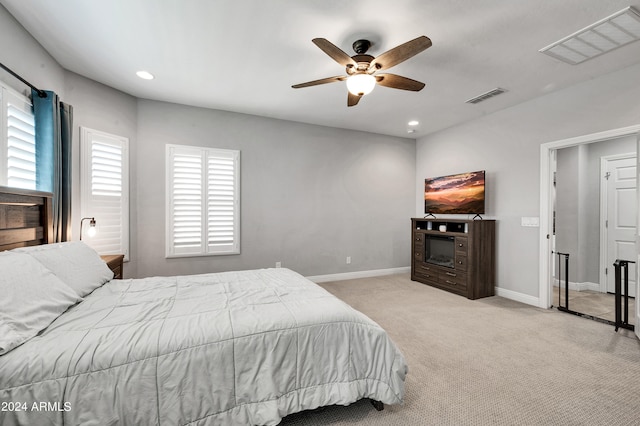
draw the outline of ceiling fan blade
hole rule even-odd
[[[294,85],[292,85],[292,88],[302,88],[307,87],[324,84],[340,81],[344,81],[348,77],[344,76],[333,76],[335,77],[330,77],[322,79],[307,82]]]
[[[329,56],[337,62],[342,65],[346,67],[350,65],[357,66],[357,63],[346,53],[332,43],[327,40],[323,38],[315,38],[311,41],[315,44]]]
[[[351,92],[348,92],[348,101],[347,103],[348,107],[354,106],[357,105],[362,96],[352,94]]]
[[[387,87],[398,89],[413,91],[419,91],[425,87],[425,83],[408,78],[393,74],[386,73],[384,74],[379,74],[375,75],[377,84]]]
[[[432,44],[431,40],[425,36],[420,36],[383,53],[373,60],[369,66],[369,70],[375,69],[378,70],[388,69],[400,63],[429,48]]]

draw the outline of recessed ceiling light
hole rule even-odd
[[[415,126],[419,125],[419,121],[415,120],[413,120],[406,123],[410,126]]]
[[[543,53],[570,64],[575,65],[640,39],[640,14],[630,6],[622,10],[539,50]]]
[[[154,76],[150,73],[146,71],[140,71],[136,72],[136,75],[141,78],[146,80],[150,80],[154,79]]]

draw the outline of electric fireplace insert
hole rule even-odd
[[[455,268],[455,237],[451,236],[432,235],[426,234],[425,237],[425,262],[440,266],[451,268]]]

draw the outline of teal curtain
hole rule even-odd
[[[32,91],[32,98],[34,109],[36,136],[36,189],[42,191],[53,193],[53,234],[55,242],[70,241],[71,225],[71,146],[73,115],[73,109],[71,105],[61,102],[57,94],[51,91],[45,91],[47,97],[40,97],[36,91]]]

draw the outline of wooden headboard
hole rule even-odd
[[[46,244],[52,241],[53,236],[52,219],[52,193],[4,187],[0,185],[0,251],[26,246]]]

